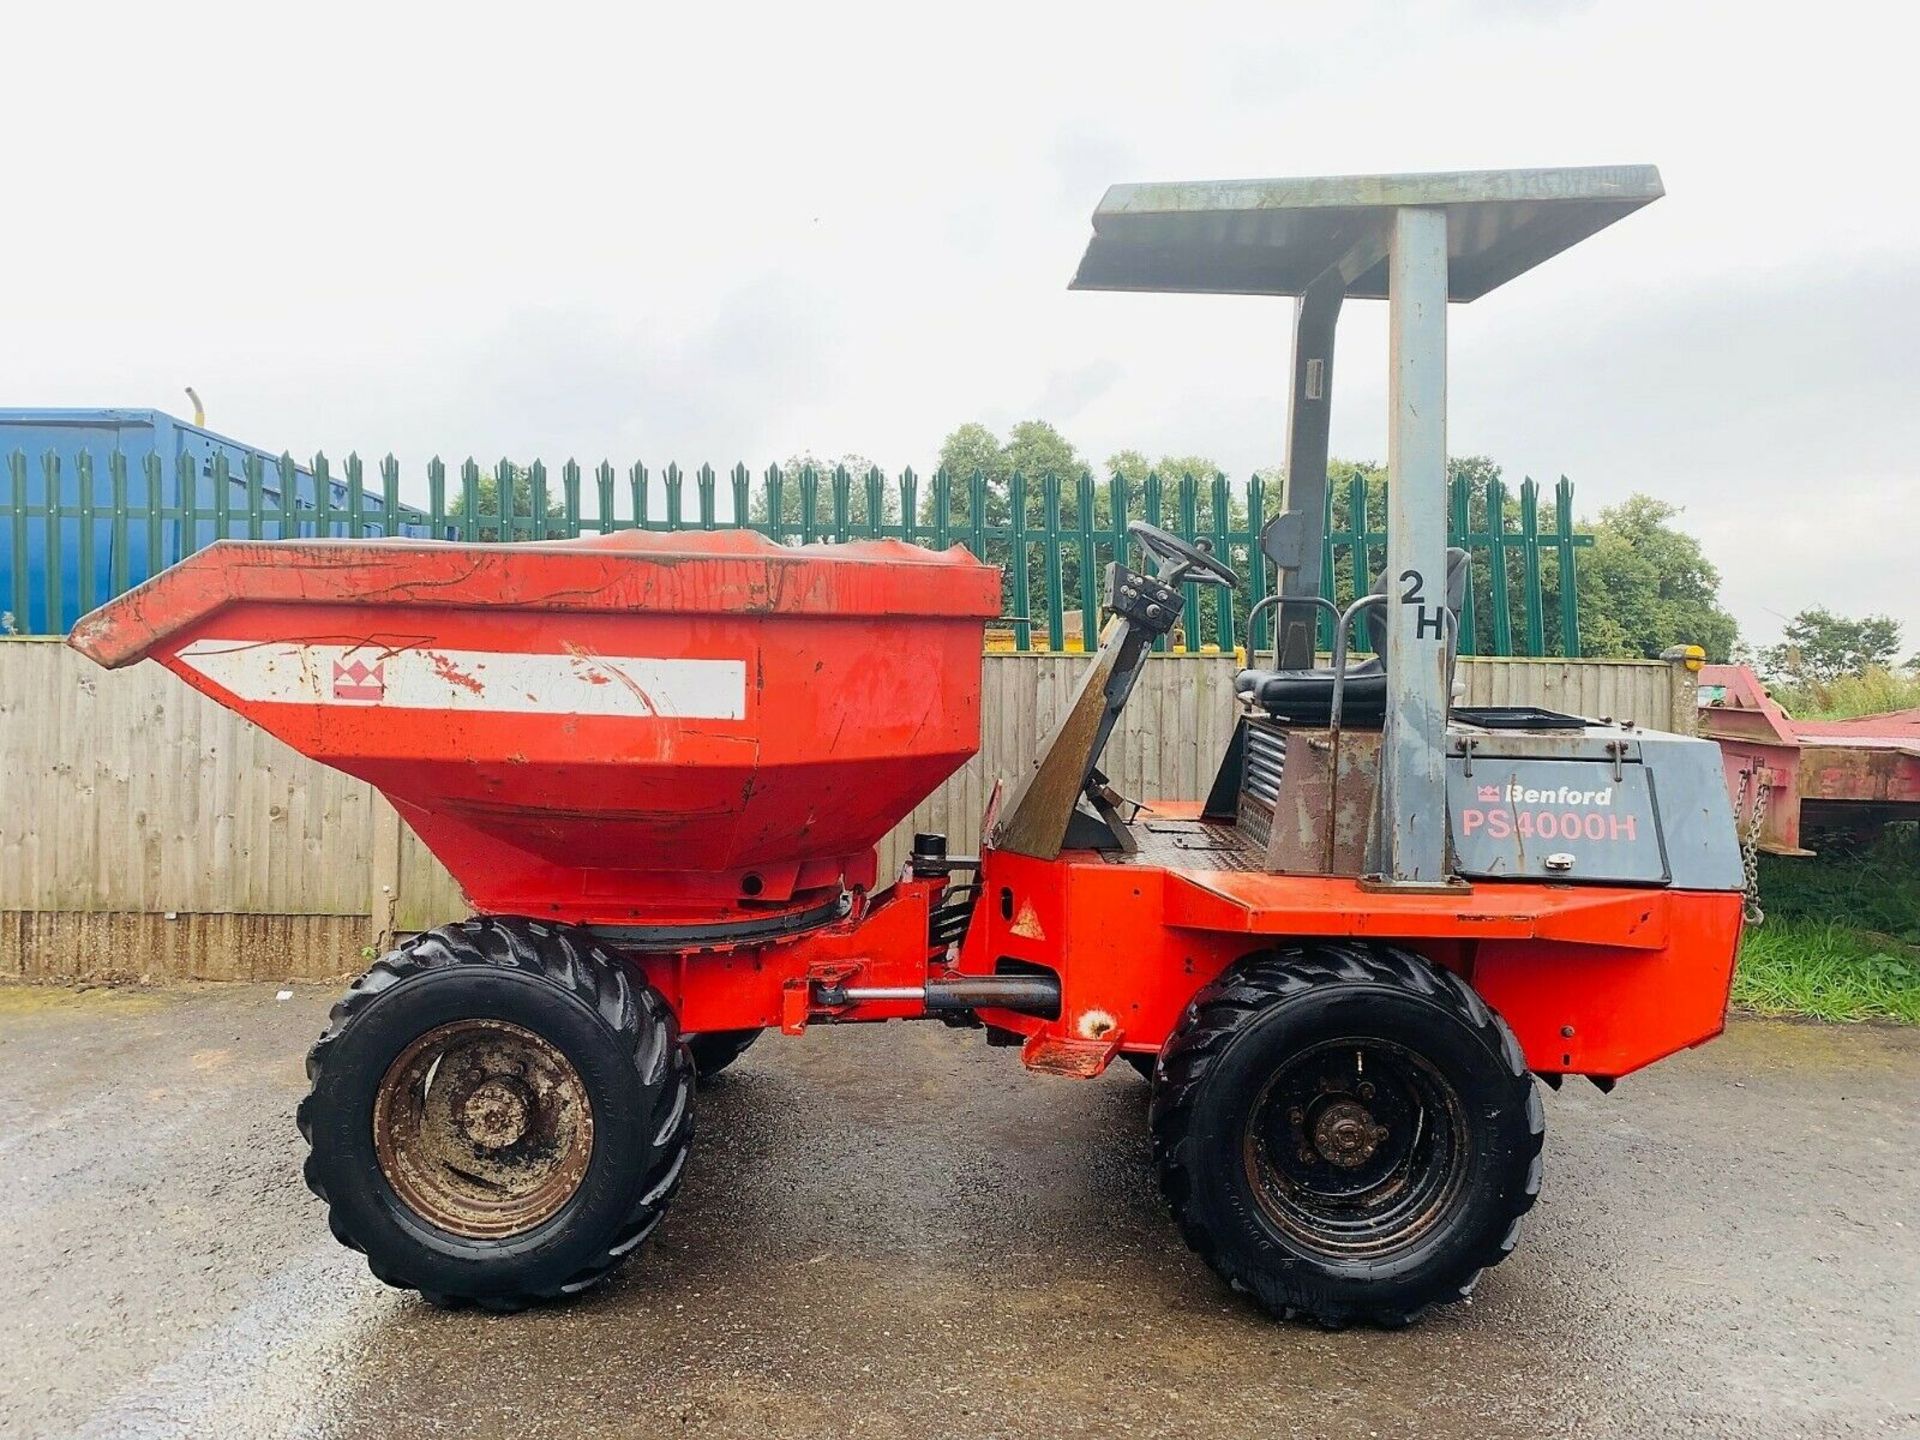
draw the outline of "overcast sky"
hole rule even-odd
[[[1490,454],[1512,477],[1570,475],[1586,513],[1641,489],[1673,499],[1725,574],[1725,599],[1755,642],[1804,605],[1894,613],[1920,649],[1914,489],[1920,445],[1920,188],[1913,175],[1913,33],[1904,6],[1561,3],[913,6],[259,4],[18,5],[5,20],[0,405],[153,406],[181,413],[194,383],[216,429],[270,449],[430,455],[763,465],[802,450],[924,468],[956,423],[1050,419],[1095,463],[1116,449],[1209,454],[1237,476],[1280,457],[1291,301],[1067,292],[1100,193],[1120,181],[1629,162],[1658,163],[1668,197],[1452,318],[1451,451]],[[1353,304],[1343,319],[1333,449],[1357,458],[1384,456],[1383,305]]]

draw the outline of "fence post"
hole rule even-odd
[[[1031,650],[1031,599],[1028,550],[1026,478],[1016,470],[1009,478],[1010,524],[1010,568],[1015,610],[1014,630],[1016,651],[1026,652]]]
[[[977,469],[969,479],[969,492],[968,521],[970,537],[969,547],[977,560],[988,561],[986,540],[987,524],[986,514],[988,491],[986,477]]]
[[[109,598],[123,593],[129,585],[127,473],[125,455],[117,449],[108,456],[111,512],[109,542]]]
[[[298,471],[290,453],[284,451],[277,462],[281,495],[280,517],[279,521],[280,539],[297,539],[300,535],[300,524],[298,514]]]
[[[581,510],[581,470],[576,460],[570,457],[564,462],[562,474],[564,538],[577,538],[580,532]]]
[[[1578,631],[1577,569],[1572,524],[1572,484],[1563,474],[1559,479],[1556,489],[1556,545],[1558,564],[1562,654],[1567,657],[1577,657],[1581,652]]]
[[[1370,510],[1366,478],[1356,474],[1349,481],[1349,521],[1353,533],[1349,548],[1352,590],[1351,598],[1356,598],[1368,592],[1372,565],[1371,551]],[[1371,643],[1368,639],[1362,647],[1370,649]]]
[[[1064,650],[1064,587],[1060,552],[1062,535],[1061,522],[1060,483],[1057,475],[1050,472],[1042,476],[1042,513],[1045,541],[1043,572],[1047,593],[1048,650],[1056,652]]]
[[[1491,567],[1490,596],[1493,612],[1493,653],[1500,656],[1512,655],[1510,598],[1506,562],[1506,494],[1504,482],[1495,476],[1489,479],[1487,487],[1487,518]]]
[[[716,476],[710,464],[703,463],[695,477],[697,504],[700,528],[707,532],[716,529]]]
[[[831,478],[832,522],[832,537],[835,542],[844,542],[850,538],[850,504],[851,478],[843,463],[835,465]]]
[[[737,462],[730,474],[731,484],[732,520],[735,528],[751,528],[750,501],[750,473],[743,462]]]
[[[46,576],[45,587],[47,624],[50,634],[64,628],[61,586],[63,562],[61,546],[61,461],[54,451],[48,449],[43,458],[44,530],[46,549]]]
[[[77,454],[75,468],[76,500],[75,515],[77,531],[76,615],[92,609],[95,586],[95,479],[91,451],[82,450]]]
[[[315,493],[315,514],[314,533],[316,538],[325,539],[333,538],[333,510],[329,464],[323,452],[315,454],[312,467]]]
[[[247,516],[247,539],[255,542],[264,538],[264,498],[263,494],[264,474],[264,464],[261,456],[256,453],[249,452],[243,462]]]
[[[383,458],[381,466],[383,505],[383,520],[382,533],[390,537],[399,535],[399,524],[398,463],[396,458],[390,453]]]
[[[1469,556],[1468,578],[1457,629],[1457,653],[1468,656],[1477,653],[1475,588],[1472,582],[1472,536],[1470,520],[1471,485],[1465,474],[1454,474],[1450,480],[1450,508],[1452,537]]]
[[[935,470],[932,480],[934,539],[936,548],[944,551],[952,545],[951,519],[952,476],[943,468]]]
[[[684,477],[677,463],[670,463],[665,473],[665,484],[667,500],[667,511],[665,528],[669,531],[677,531],[683,528],[683,499]]]
[[[1180,537],[1191,545],[1198,539],[1197,486],[1195,476],[1184,471],[1177,481]],[[1183,648],[1189,653],[1198,653],[1202,650],[1200,606],[1197,586],[1189,583],[1182,587]]]
[[[883,490],[884,477],[878,466],[870,466],[864,478],[864,485],[866,505],[865,534],[876,539],[883,534],[885,518]]]
[[[478,540],[480,532],[479,517],[479,501],[480,479],[477,463],[470,455],[461,465],[461,518],[462,540],[468,544]]]
[[[1257,605],[1268,596],[1266,558],[1261,548],[1261,538],[1264,527],[1264,483],[1257,473],[1250,479],[1247,500],[1248,533],[1249,609]],[[1250,625],[1247,638],[1248,664],[1254,663],[1254,653],[1264,646],[1271,629],[1267,616],[1263,614],[1258,625]]]
[[[801,537],[803,545],[813,543],[817,537],[816,515],[818,494],[818,476],[814,466],[809,463],[801,466],[800,479],[801,511]]]
[[[1330,481],[1325,490],[1322,523],[1322,556],[1320,596],[1336,602],[1335,492]],[[1316,607],[1316,651],[1331,651],[1333,624],[1322,607]],[[1291,501],[1291,479],[1288,480],[1287,499]]]
[[[5,459],[8,470],[8,516],[13,555],[13,582],[12,605],[7,609],[13,617],[13,630],[19,634],[33,634],[33,615],[27,606],[27,451],[17,449]]]
[[[784,543],[787,532],[784,514],[784,497],[785,475],[781,467],[776,464],[768,466],[765,487],[768,532],[776,543]]]
[[[1215,555],[1231,568],[1232,560],[1229,531],[1231,517],[1226,475],[1216,471],[1211,487],[1212,539]],[[1215,609],[1215,643],[1222,652],[1231,654],[1235,648],[1234,591],[1215,588],[1213,594]]]
[[[1524,576],[1524,596],[1528,654],[1536,657],[1545,655],[1543,612],[1544,606],[1539,559],[1539,535],[1537,521],[1537,502],[1538,486],[1530,477],[1523,480],[1521,492]]]
[[[1150,470],[1145,480],[1143,500],[1144,518],[1148,524],[1162,528],[1162,481],[1156,471]],[[1165,653],[1169,648],[1169,640],[1165,634],[1155,638],[1154,650]]]
[[[349,453],[344,462],[347,494],[348,537],[356,540],[364,537],[364,480],[362,463],[356,451]]]
[[[549,499],[546,468],[543,461],[537,458],[529,466],[530,490],[530,510],[528,538],[537,541],[543,541],[548,538],[549,517]]]
[[[1083,470],[1077,482],[1076,511],[1083,650],[1092,651],[1098,647],[1101,592],[1101,577],[1097,572],[1094,531],[1095,517],[1095,490],[1091,473]]]
[[[603,458],[596,470],[597,521],[599,532],[603,534],[611,533],[614,526],[615,492],[615,473],[609,461]]]
[[[440,456],[436,455],[428,462],[429,506],[429,525],[431,538],[438,540],[444,538],[446,510],[445,503],[445,466]]]
[[[147,540],[146,573],[148,577],[158,574],[165,564],[163,544],[164,509],[164,484],[161,458],[157,451],[149,451],[144,458],[143,469],[147,495],[146,518]]]
[[[189,455],[183,452],[176,455],[176,487],[184,530],[179,558],[195,553],[199,547],[198,525],[199,517],[197,486],[197,468]]]

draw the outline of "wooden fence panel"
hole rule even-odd
[[[5,757],[0,808],[0,911],[44,910],[339,915],[368,915],[368,867],[377,797],[365,784],[308,760],[151,664],[120,672],[102,671],[60,643],[15,640],[0,643],[0,756]]]
[[[388,804],[365,784],[307,760],[151,664],[106,673],[58,643],[17,639],[0,647],[0,974],[262,978],[331,975],[356,967],[366,946],[468,913],[457,886]],[[984,660],[982,751],[914,810],[882,845],[882,878],[898,869],[914,830],[941,830],[955,852],[971,852],[995,778],[1018,779],[1068,704],[1088,660],[1078,655],[995,654]],[[1232,657],[1170,655],[1148,665],[1102,765],[1123,794],[1188,800],[1204,794],[1233,728]],[[1693,677],[1657,662],[1465,659],[1460,672],[1469,704],[1534,704],[1668,728],[1692,726]]]

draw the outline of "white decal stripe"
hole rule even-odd
[[[181,662],[244,700],[370,708],[737,720],[745,717],[747,665],[741,660],[660,658],[579,653],[551,654],[443,649],[425,646],[387,651],[371,645],[305,644],[212,638],[197,641],[178,652]]]

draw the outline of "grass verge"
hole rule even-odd
[[[1761,858],[1761,897],[1768,919],[1744,938],[1733,990],[1734,1004],[1763,1014],[1798,1015],[1832,1021],[1882,1019],[1920,1025],[1920,842],[1909,827],[1900,827],[1869,847],[1851,846],[1835,838],[1820,842],[1821,853],[1816,859]]]

